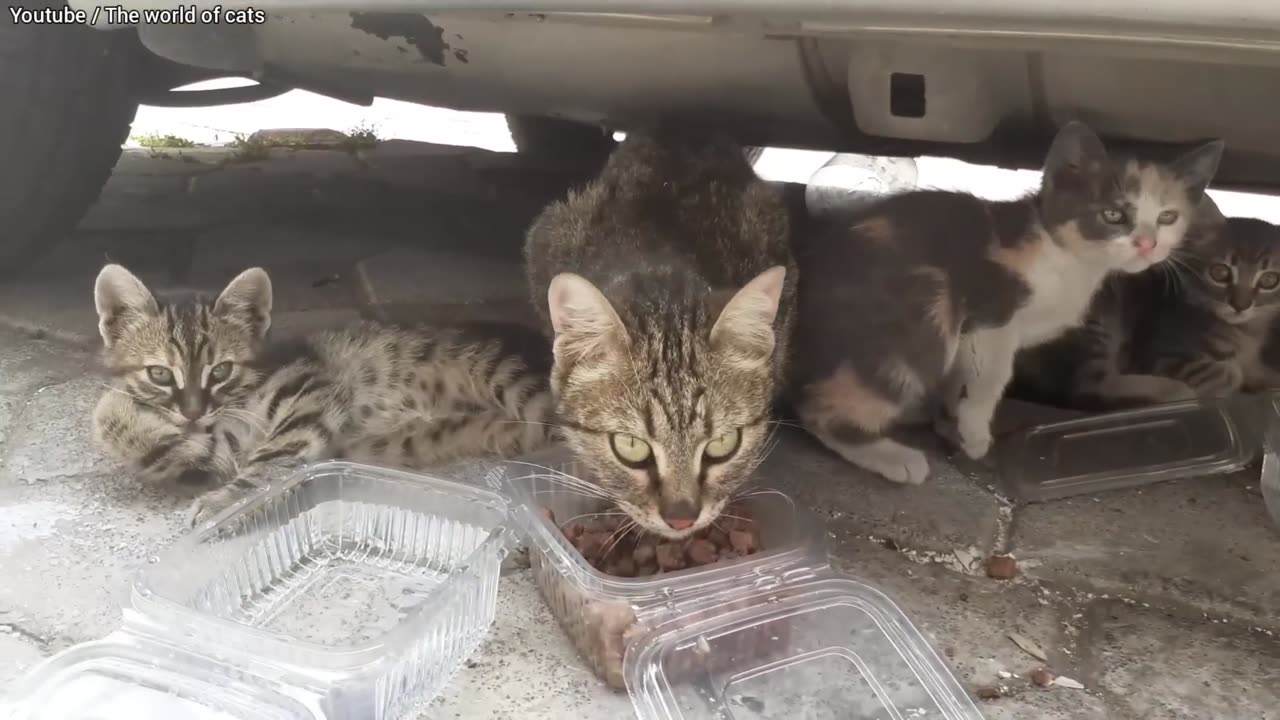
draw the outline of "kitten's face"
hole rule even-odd
[[[549,295],[552,319],[556,327],[556,363],[552,380],[567,441],[604,491],[645,530],[673,538],[684,537],[711,524],[756,466],[765,451],[774,386],[772,322],[776,314],[785,270],[776,267],[749,283],[715,316],[707,309],[705,293],[673,297],[665,312],[616,312],[602,294],[584,278],[566,274],[553,281]]]
[[[221,408],[240,400],[257,381],[257,373],[246,364],[253,360],[270,321],[271,287],[266,273],[256,267],[238,276],[215,301],[195,295],[171,301],[158,301],[139,279],[119,265],[108,265],[101,271],[94,290],[106,365],[118,377],[123,390],[145,405],[167,415],[176,424],[195,430],[209,426]]]
[[[1047,157],[1041,199],[1041,216],[1047,230],[1070,250],[1112,271],[1136,273],[1168,258],[1184,240],[1195,210],[1218,165],[1223,147],[1221,142],[1208,143],[1167,164],[1110,158],[1098,137],[1080,123],[1070,123],[1059,133]]]
[[[1216,232],[1194,237],[1175,258],[1191,276],[1191,282],[1187,284],[1188,296],[1192,301],[1208,309],[1229,324],[1242,324],[1280,312],[1280,228],[1260,220],[1232,217]]]

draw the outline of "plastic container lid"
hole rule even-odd
[[[1227,401],[1188,401],[1092,416],[1031,427],[1007,439],[1000,458],[1002,482],[1012,496],[1027,501],[1040,501],[1137,486],[1186,477],[1228,473],[1244,468],[1257,457],[1258,438],[1238,405]]]
[[[397,719],[431,700],[482,641],[494,619],[500,566],[510,537],[508,503],[488,490],[403,472],[342,462],[313,465],[218,517],[201,531],[179,541],[139,573],[123,628],[114,643],[78,646],[33,670],[28,696],[36,719],[134,720],[145,717],[232,720]],[[48,695],[89,698],[51,714],[39,702]],[[113,706],[97,696],[120,698],[121,715],[101,714]],[[307,701],[305,705],[270,700],[281,693]]]
[[[607,502],[582,481],[582,468],[559,449],[509,463],[492,478],[518,505],[515,511],[526,531],[535,579],[547,603],[587,663],[610,685],[627,689],[640,720],[795,718],[800,707],[806,718],[838,718],[842,720],[980,720],[981,714],[925,639],[888,597],[866,584],[832,571],[820,522],[781,493],[769,490],[750,493],[751,515],[761,523],[762,550],[757,555],[645,578],[611,578],[587,564],[545,512],[550,509],[559,520],[590,516]]]
[[[1280,396],[1274,396],[1267,404],[1264,421],[1264,443],[1260,482],[1260,489],[1266,506],[1275,526],[1280,529]]]
[[[13,705],[2,707],[6,720],[252,720],[309,720],[319,717],[306,704],[255,678],[239,675],[237,671],[172,646],[141,640],[126,633],[118,633],[106,639],[79,645],[51,659],[16,688]]]
[[[784,720],[799,716],[848,720],[974,720],[982,716],[932,649],[890,598],[863,583],[847,578],[821,576],[760,596],[758,605],[722,614],[712,607],[667,624],[628,654],[626,672],[634,706],[640,720]],[[709,658],[715,658],[712,669],[705,669]]]

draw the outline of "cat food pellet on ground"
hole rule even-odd
[[[986,573],[988,577],[995,579],[1005,580],[1014,578],[1018,573],[1016,560],[1010,556],[1005,556],[993,555],[986,560],[985,567]]]
[[[1038,687],[1047,687],[1054,682],[1054,674],[1042,668],[1034,671],[1030,674],[1030,678],[1033,684]]]
[[[710,564],[716,562],[719,558],[719,550],[715,543],[708,539],[698,539],[691,542],[687,551],[689,560],[696,566]]]

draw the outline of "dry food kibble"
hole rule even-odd
[[[759,533],[748,513],[739,507],[729,511],[711,527],[679,541],[640,532],[622,515],[584,515],[560,524],[549,510],[545,515],[592,567],[607,575],[623,578],[643,578],[707,565],[756,553],[763,549]],[[612,688],[625,689],[623,669],[627,646],[651,630],[625,598],[601,594],[560,573],[542,554],[531,549],[530,557],[537,583],[550,608],[590,667]],[[689,659],[668,668],[672,677],[709,672],[723,662],[750,655],[768,657],[787,644],[789,635],[785,627],[766,625],[717,642],[716,657]]]
[[[995,555],[988,557],[985,563],[986,575],[991,578],[1004,580],[1014,578],[1018,572],[1016,560],[1012,556],[1002,555]]]
[[[624,528],[625,519],[620,516],[607,516],[606,521],[587,524],[572,522],[559,526],[565,537],[593,567],[607,574],[620,577],[643,577],[713,564],[717,562],[755,554],[761,550],[759,531],[754,521],[743,515],[742,509],[735,509],[734,514],[686,539],[674,541]],[[545,509],[545,515],[555,524],[555,514]]]
[[[1053,683],[1054,675],[1046,669],[1041,668],[1035,670],[1031,673],[1030,678],[1033,684],[1038,687],[1047,687]]]

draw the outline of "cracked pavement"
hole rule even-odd
[[[150,283],[219,289],[240,268],[262,264],[276,281],[276,332],[291,333],[340,324],[359,316],[516,318],[528,312],[519,263],[523,227],[567,175],[530,157],[393,140],[354,154],[335,150],[279,151],[258,162],[225,162],[231,150],[130,151],[78,233],[16,281],[0,284],[0,694],[39,660],[77,643],[102,637],[118,626],[132,573],[181,533],[180,518],[191,496],[180,489],[143,486],[102,458],[89,443],[89,412],[102,386],[94,364],[97,337],[90,285],[106,259],[124,263]],[[790,433],[765,466],[765,474],[828,521],[837,567],[888,592],[950,663],[963,688],[1001,697],[979,703],[986,718],[1280,719],[1280,537],[1262,505],[1256,469],[1033,505],[1014,504],[1000,494],[996,475],[983,464],[949,462],[934,448],[935,476],[920,487],[891,486],[837,461],[802,435]],[[485,645],[423,717],[545,719],[631,712],[628,699],[603,687],[577,658],[540,598],[528,570],[513,564],[503,576],[497,621]],[[1044,409],[1010,404],[1000,424],[1006,430],[1057,415]],[[987,578],[982,561],[994,552],[1017,558],[1018,575],[1009,581]],[[1041,666],[1084,686],[1037,688],[1028,676]],[[1011,634],[1046,656],[1043,662],[1010,640]]]

